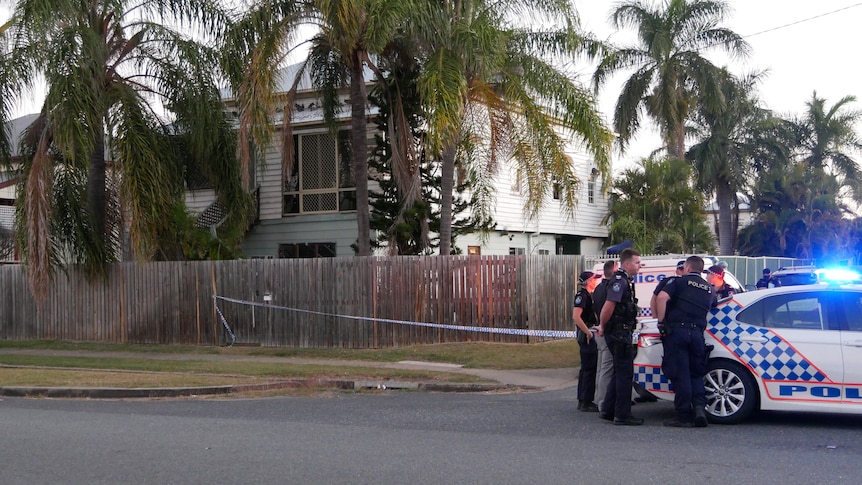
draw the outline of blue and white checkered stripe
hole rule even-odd
[[[576,338],[577,334],[575,331],[549,330],[538,330],[507,328],[500,328],[429,323],[409,321],[336,314],[294,308],[236,299],[214,295],[213,299],[217,310],[220,316],[222,312],[218,309],[217,300],[228,302],[273,309],[273,308],[302,313],[351,319],[362,321],[370,321],[424,327],[485,333],[550,338]],[[226,322],[222,316],[223,323],[230,332]]]
[[[831,380],[821,372],[806,358],[800,354],[779,336],[768,329],[736,322],[735,317],[742,307],[732,302],[713,310],[710,314],[707,329],[714,337],[765,380],[821,382],[831,382]],[[740,336],[763,336],[767,342],[757,344],[756,348],[749,342],[741,341]]]
[[[638,318],[648,317],[652,317],[652,313],[651,308],[648,307],[644,308],[640,308],[637,315]]]
[[[634,380],[639,384],[649,391],[654,392],[673,392],[671,384],[669,380],[662,372],[661,367],[657,366],[648,366],[635,364],[634,371]]]

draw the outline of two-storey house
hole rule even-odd
[[[242,248],[247,257],[328,257],[353,255],[357,232],[354,180],[348,150],[350,108],[344,91],[341,113],[342,127],[335,137],[323,121],[323,113],[308,76],[300,80],[295,98],[291,120],[295,163],[287,172],[282,163],[283,131],[277,130],[263,160],[257,160],[251,179],[259,194],[259,222],[248,233]],[[569,143],[569,155],[582,182],[574,218],[568,218],[558,198],[550,198],[537,218],[527,221],[523,214],[524,198],[519,192],[514,166],[502,163],[496,178],[495,231],[483,240],[478,234],[458,237],[455,244],[462,254],[500,255],[505,254],[593,254],[599,252],[608,233],[602,219],[607,211],[607,199],[601,189],[603,181],[591,159],[576,141]],[[188,191],[186,204],[191,210],[202,213],[214,200],[214,192],[208,188]],[[296,66],[283,70],[280,87],[286,91],[295,78]],[[279,111],[275,113],[274,126],[281,126],[283,113]],[[225,100],[229,110],[234,100],[226,92]],[[376,113],[373,108],[368,111],[369,121]],[[369,144],[373,139],[373,132],[368,133]]]

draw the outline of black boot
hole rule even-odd
[[[591,401],[586,401],[578,408],[583,412],[598,412],[599,410],[598,406],[594,403]]]
[[[691,420],[684,417],[678,416],[670,420],[663,422],[663,426],[669,427],[686,428],[691,428],[692,424]]]
[[[694,427],[707,427],[708,423],[706,415],[705,408],[696,406],[694,410],[695,417],[694,418]]]

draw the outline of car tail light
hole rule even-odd
[[[661,343],[661,338],[659,334],[648,334],[640,333],[638,341],[638,347],[649,347]]]

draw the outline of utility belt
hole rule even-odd
[[[696,329],[701,331],[705,331],[705,324],[699,324],[691,322],[670,322],[665,325],[671,328],[683,328]]]
[[[635,322],[617,321],[612,320],[607,323],[607,328],[605,333],[625,332],[630,333],[632,332],[636,324]]]

